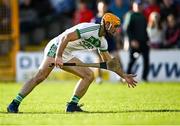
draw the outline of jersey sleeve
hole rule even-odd
[[[101,46],[99,47],[99,51],[102,52],[108,51],[108,46],[107,41],[104,36],[103,38],[102,36],[101,41]]]

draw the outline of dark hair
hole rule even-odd
[[[102,2],[107,5],[109,4],[109,1],[107,0],[97,0],[97,3]]]

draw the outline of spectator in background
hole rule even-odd
[[[130,73],[134,73],[132,70],[132,68],[137,58],[138,58],[136,54],[137,54],[141,53],[143,57],[143,73],[142,78],[144,81],[148,81],[148,77],[149,67],[149,48],[147,43],[148,39],[148,36],[146,31],[147,25],[146,19],[145,18],[142,12],[142,1],[138,0],[134,0],[132,6],[132,11],[129,19],[130,19],[129,23],[127,26],[127,34],[129,39],[130,45],[130,60],[128,65],[128,69],[127,72]]]
[[[42,44],[42,40],[43,41],[47,38],[46,34],[46,30],[50,23],[53,10],[49,0],[22,0],[20,3],[20,29],[21,33],[20,40],[20,48],[21,50],[25,50],[26,45],[34,45],[36,46]],[[48,34],[50,31],[51,30],[48,30]]]
[[[20,4],[20,32],[22,33],[26,33],[32,31],[35,27],[37,23],[36,22],[38,19],[38,14],[36,10],[34,8],[32,2],[32,0],[23,0]]]
[[[165,40],[164,47],[167,48],[173,48],[178,46],[179,45],[178,43],[180,40],[180,29],[176,22],[175,16],[172,14],[171,14],[167,16],[167,28],[165,32],[165,36],[166,42]]]
[[[168,15],[173,14],[177,19],[178,13],[177,15],[178,10],[177,12],[177,7],[174,3],[173,0],[163,0],[162,4],[161,5],[160,13],[161,17],[161,21],[166,27],[166,20]]]
[[[60,15],[64,14],[69,16],[72,17],[73,15],[74,10],[75,12],[75,5],[76,1],[74,0],[50,0],[50,2],[52,6],[53,10],[54,8],[55,14]]]
[[[108,2],[105,0],[98,0],[97,3],[97,10],[98,10],[97,14],[91,21],[98,24],[101,24],[101,20],[103,16],[107,11],[108,13]],[[118,52],[117,46],[118,42],[117,43],[113,37],[109,35],[105,35],[106,41],[107,39],[108,46],[108,50],[110,53],[112,55],[118,58],[120,62],[120,58]],[[102,83],[102,73],[101,69],[98,69],[98,73],[97,77],[98,76],[96,80],[97,83]],[[99,60],[102,61],[101,57],[98,55],[99,56]],[[115,37],[117,37],[116,35]]]
[[[48,27],[51,23],[53,11],[52,7],[50,3],[50,0],[32,0],[32,3],[33,7],[36,11],[38,15],[38,20],[37,24],[38,23],[36,28],[33,32],[31,36],[32,40],[31,44],[34,45],[38,45],[42,44],[42,42],[46,40],[47,36],[46,32],[47,33],[50,31],[46,29],[48,28]]]
[[[148,19],[151,13],[154,12],[160,13],[160,7],[157,3],[157,0],[149,0],[149,4],[144,10],[144,14],[148,22]]]
[[[108,5],[105,0],[98,0],[97,3],[97,13],[95,17],[93,18],[92,18],[91,22],[93,22],[97,24],[100,24],[101,22],[101,20],[103,16],[108,10]],[[102,82],[102,70],[100,69],[98,69],[97,78],[96,79],[96,83],[101,84]],[[112,45],[114,46],[114,40],[106,35],[105,37],[107,40],[108,44],[108,48],[109,50],[109,46]],[[101,61],[102,61],[101,57],[98,53],[97,51],[97,54],[100,62]],[[109,45],[109,41],[113,42],[112,43],[112,44]]]
[[[53,11],[54,13],[52,15],[53,19],[49,25],[48,26],[48,39],[51,39],[58,35],[58,34],[62,32],[66,29],[72,26],[72,18],[74,15],[73,16],[75,9],[75,5],[76,1],[74,0],[50,0],[50,3],[54,11]]]
[[[100,24],[101,22],[101,20],[103,16],[107,11],[108,13],[108,5],[106,1],[107,0],[98,0],[97,3],[97,15],[96,13],[95,17],[92,18],[91,21],[92,22]]]
[[[125,14],[129,11],[129,5],[123,2],[125,1],[122,0],[116,0],[112,1],[112,2],[109,7],[109,11],[116,15],[120,18],[122,23],[123,23],[123,19]]]
[[[149,17],[147,31],[149,39],[149,44],[151,48],[161,48],[163,44],[164,38],[163,40],[164,36],[164,33],[161,25],[160,18],[160,14],[156,12],[152,12]]]
[[[97,12],[97,2],[100,0],[85,0],[86,2],[87,8],[88,8],[93,11],[94,14],[98,13]],[[104,0],[109,3],[108,1],[110,0]]]
[[[49,0],[32,0],[32,4],[34,9],[37,11],[38,15],[42,20],[40,21],[47,21],[45,20],[46,18],[46,17],[52,14],[53,10]]]
[[[174,0],[174,4],[176,5],[176,10],[177,16],[176,14],[177,23],[180,24],[180,0]]]
[[[90,21],[100,24],[101,22],[102,17],[106,12],[110,12],[108,9],[108,2],[104,0],[99,0],[97,3],[97,11],[98,9],[97,15]],[[108,50],[110,53],[114,53],[117,52],[117,44],[115,40],[114,40],[112,36],[106,35],[105,38],[107,39],[108,45]]]
[[[124,22],[123,20],[124,20],[125,15],[129,10],[130,9],[129,5],[127,1],[125,3],[125,0],[113,0],[110,5],[109,7],[109,11],[114,14],[118,16],[121,20],[121,24],[125,23]],[[116,46],[117,50],[122,49],[123,47],[123,41],[124,35],[122,31],[122,26],[119,27],[121,28],[119,28],[115,38],[116,40]]]
[[[77,10],[75,12],[73,21],[75,25],[76,24],[84,22],[90,22],[91,20],[94,16],[93,11],[89,9],[88,8],[85,0],[80,0],[79,2],[78,0],[77,6]]]

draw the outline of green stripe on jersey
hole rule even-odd
[[[100,28],[100,25],[96,26],[92,26],[82,29],[78,30],[80,31],[80,35],[81,34],[92,31],[96,30]]]
[[[77,34],[80,39],[81,37],[79,29],[76,29]]]

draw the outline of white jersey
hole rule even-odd
[[[68,56],[72,57],[72,53],[73,51],[84,50],[93,50],[97,49],[100,51],[107,51],[108,47],[108,45],[106,40],[103,35],[102,37],[99,36],[100,24],[90,23],[81,23],[77,25],[68,29],[58,36],[52,40],[50,41],[45,50],[45,51],[49,57],[55,57],[55,56],[57,52],[57,48],[62,41],[61,40],[63,36],[69,33],[76,31],[79,36],[79,39],[74,41],[69,42],[64,50],[63,55],[64,59],[66,59],[65,61],[69,60]]]
[[[59,42],[60,44],[61,42],[61,40],[62,36],[71,32],[77,31],[78,35],[79,35],[79,39],[75,41],[69,42],[65,49],[69,51],[84,50],[88,49],[89,50],[99,49],[99,50],[103,51],[107,51],[107,47],[108,48],[106,39],[103,37],[99,37],[100,24],[90,23],[82,23],[80,24],[79,24],[73,27],[68,29],[60,35],[58,37],[57,46]]]

